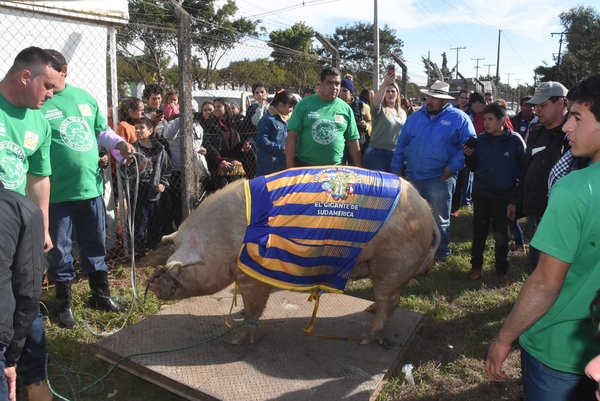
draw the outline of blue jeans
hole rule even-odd
[[[44,321],[43,316],[40,312],[33,322],[29,332],[17,366],[17,374],[22,385],[26,386],[46,379],[45,362],[46,364],[46,344],[44,328]]]
[[[472,195],[473,183],[474,174],[473,172],[469,172],[465,184],[462,188],[463,192],[462,195],[462,202],[461,206],[464,205],[471,205],[473,201],[472,199]]]
[[[513,238],[516,246],[523,246],[525,242],[524,235],[518,219],[514,219],[516,220],[508,220],[508,226],[510,233],[512,233]]]
[[[424,180],[411,180],[411,182],[419,192],[424,199],[428,201],[432,209],[434,220],[440,231],[441,235],[441,242],[436,254],[436,259],[445,260],[450,253],[449,245],[450,225],[450,213],[452,197],[456,181],[456,177],[452,177],[445,181],[440,178],[436,178]]]
[[[393,150],[374,148],[369,146],[366,150],[364,155],[362,159],[362,167],[365,168],[376,171],[391,172],[391,162],[393,155]]]
[[[105,207],[101,196],[92,199],[49,204],[49,230],[54,247],[48,254],[48,274],[51,279],[61,282],[69,282],[77,276],[73,264],[74,259],[72,254],[73,248],[73,233],[77,244],[82,273],[86,274],[96,271],[108,271],[105,259]]]
[[[555,370],[545,365],[521,348],[521,363],[524,397],[524,401],[591,401],[595,400],[595,391],[597,384],[586,376],[563,372]]]

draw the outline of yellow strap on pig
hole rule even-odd
[[[314,330],[316,323],[316,318],[320,300],[320,297],[323,293],[323,291],[319,291],[315,290],[317,291],[312,291],[307,301],[310,302],[314,300],[315,304],[312,315],[309,325],[305,328],[303,330],[306,334],[326,339],[346,340],[349,341],[359,341],[361,337],[356,337],[348,336],[344,337],[315,333]]]
[[[318,308],[319,306],[320,296],[322,293],[322,291],[320,291],[314,290],[316,291],[312,291],[307,301],[310,302],[314,300],[315,304],[312,315],[311,320],[308,326],[303,329],[304,332],[309,335],[312,335],[315,326]]]
[[[231,317],[232,311],[234,307],[237,307],[237,300],[238,284],[236,281],[234,284],[234,288],[232,302],[229,313],[228,314],[226,318],[224,323],[227,328],[232,329],[233,329],[233,326],[231,322]]]

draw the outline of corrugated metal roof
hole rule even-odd
[[[17,1],[0,1],[0,6],[24,9],[52,14],[58,14],[62,16],[83,19],[122,24],[127,23],[129,18],[128,11],[128,0],[105,0],[101,1],[83,0],[57,1],[45,1],[41,0],[31,1],[19,0]]]

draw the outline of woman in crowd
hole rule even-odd
[[[207,150],[206,158],[211,175],[209,190],[217,190],[234,180],[245,177],[252,178],[256,167],[256,154],[252,144],[248,141],[241,141],[237,126],[234,121],[229,103],[223,98],[215,98],[213,102],[214,114],[205,129],[203,145]]]
[[[405,112],[408,118],[414,111],[414,110],[413,106],[410,100],[406,98],[402,98],[401,101],[401,107]]]
[[[129,143],[133,143],[137,141],[137,137],[135,131],[134,121],[144,116],[144,105],[141,99],[134,97],[124,99],[119,109],[119,123],[115,132]]]
[[[213,102],[209,101],[204,101],[201,106],[200,112],[198,116],[194,118],[197,120],[205,132],[209,125],[214,113],[214,107]]]
[[[275,95],[270,105],[265,113],[258,123],[256,136],[257,156],[257,162],[256,175],[264,175],[283,170],[285,169],[286,165],[284,150],[287,136],[287,121],[293,108],[296,104],[296,99],[289,94],[285,89],[280,89]]]
[[[391,69],[385,76],[379,89],[375,94],[371,104],[372,126],[371,137],[369,145],[362,159],[362,166],[369,169],[388,172],[391,172],[391,162],[394,150],[401,130],[407,118],[406,112],[400,106],[400,100],[399,89],[395,81],[395,73]]]

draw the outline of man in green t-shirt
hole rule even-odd
[[[327,67],[321,71],[318,93],[302,99],[296,106],[288,123],[288,132],[285,146],[286,168],[300,166],[337,165],[342,163],[344,152],[344,147],[347,146],[350,158],[354,166],[361,167],[361,157],[359,141],[360,137],[352,110],[348,104],[338,97],[341,83],[340,71],[333,67]]]
[[[48,52],[36,47],[28,47],[17,54],[12,66],[0,83],[0,180],[6,188],[29,197],[42,211],[44,231],[44,249],[31,249],[32,252],[46,252],[53,247],[48,230],[48,204],[50,193],[50,181],[48,177],[51,173],[49,153],[51,137],[50,126],[38,109],[52,96],[59,79],[59,73],[52,69],[53,57]],[[32,311],[31,316],[36,316],[33,321],[25,322],[29,327],[24,326],[20,335],[13,338],[13,344],[4,344],[8,347],[0,358],[5,363],[0,380],[6,380],[8,391],[15,394],[17,372],[30,400],[48,401],[52,399],[46,380],[45,366],[46,356],[46,348],[43,317],[38,311]],[[32,305],[37,305],[37,298],[41,292],[41,276],[32,275],[33,280],[26,284],[36,295],[32,295]],[[28,330],[26,339],[19,337]],[[14,368],[18,361],[18,369]]]
[[[508,380],[501,367],[511,350],[511,345],[518,337],[521,347],[522,374],[525,401],[593,400],[596,384],[584,375],[585,364],[600,352],[600,345],[593,340],[596,329],[590,321],[588,307],[595,294],[600,282],[600,196],[600,86],[600,73],[578,83],[566,96],[572,103],[569,118],[563,126],[574,156],[591,158],[591,166],[573,172],[558,181],[551,191],[548,205],[531,244],[542,252],[537,267],[525,283],[516,303],[495,340],[490,345],[485,365],[488,375],[495,380]]]
[[[72,328],[75,324],[71,308],[71,282],[76,276],[73,254],[73,236],[77,243],[81,271],[88,276],[91,293],[88,304],[99,310],[119,311],[124,309],[111,299],[105,257],[105,209],[103,201],[103,180],[98,162],[98,145],[110,149],[118,149],[123,157],[133,154],[135,149],[109,128],[94,98],[88,92],[65,83],[68,72],[67,64],[62,54],[55,50],[47,50],[56,60],[55,69],[61,73],[53,97],[43,105],[42,110],[52,129],[52,143],[50,149],[50,158],[52,166],[50,204],[49,208],[50,234],[55,247],[48,253],[48,275],[55,283],[56,296],[55,309],[59,324],[63,327]]]

